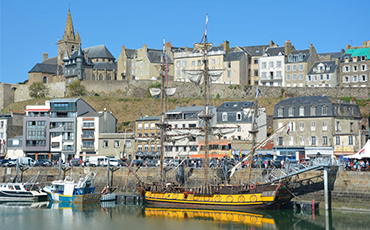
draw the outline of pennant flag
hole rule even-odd
[[[242,150],[240,148],[240,158],[242,158]]]
[[[208,18],[208,13],[206,16],[206,22],[205,31],[204,32],[201,40],[200,43],[202,43],[205,36],[207,36],[207,32]]]
[[[260,92],[259,89],[259,85],[257,85],[257,89],[256,98],[258,97]]]

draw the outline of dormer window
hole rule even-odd
[[[293,56],[294,55],[290,54],[288,56],[288,62],[293,62]]]
[[[310,111],[310,115],[312,116],[316,116],[316,107],[315,106],[311,106]]]
[[[302,105],[299,109],[299,116],[304,116],[304,108]]]
[[[237,112],[236,116],[236,120],[239,121],[243,120],[242,119],[241,113],[239,112]]]
[[[322,108],[322,115],[327,115],[328,112],[328,108],[325,104]]]
[[[361,61],[365,61],[366,60],[366,56],[361,56]]]
[[[283,108],[279,108],[278,111],[278,117],[283,117],[283,113],[284,109]]]
[[[289,116],[292,117],[294,116],[294,109],[295,108],[291,107],[289,109]]]
[[[349,58],[347,56],[345,59],[346,64],[347,63],[349,62]]]
[[[353,58],[353,62],[357,62],[357,56],[354,56]]]
[[[303,54],[301,52],[298,56],[298,61],[303,61]]]
[[[228,118],[227,114],[228,113],[222,113],[222,121],[227,121],[227,116]]]

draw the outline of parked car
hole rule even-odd
[[[77,160],[71,160],[70,163],[71,166],[81,166],[80,160],[76,159]]]
[[[271,160],[271,166],[277,168],[281,168],[282,166],[281,161],[277,160],[273,160],[272,162]]]
[[[1,161],[0,159],[0,166],[2,167],[6,167],[6,165],[5,164],[10,160],[6,159],[2,159]]]
[[[17,159],[9,159],[7,163],[4,164],[4,166],[9,167],[15,167],[17,164]]]
[[[155,167],[156,165],[156,161],[154,160],[146,160],[145,162],[144,160],[143,166],[146,167]]]
[[[35,164],[35,166],[47,167],[51,167],[53,165],[51,161],[47,160],[45,160],[41,159],[43,160],[37,160]]]

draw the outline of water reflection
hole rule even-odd
[[[350,212],[338,211],[317,213],[313,216],[311,212],[295,212],[292,210],[258,210],[236,211],[203,210],[199,209],[180,209],[148,206],[126,205],[122,203],[109,202],[103,203],[77,204],[42,202],[8,202],[4,203],[0,203],[0,209],[1,229],[14,229],[14,227],[20,229],[36,230],[43,229],[78,229],[82,230],[119,228],[130,229],[147,229],[154,230],[173,229],[177,230],[218,229],[293,229],[301,230],[324,229],[368,229],[368,212]]]

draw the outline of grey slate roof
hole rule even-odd
[[[112,63],[102,62],[97,62],[95,63],[94,64],[93,69],[96,70],[96,69],[100,70],[104,69],[109,70],[117,70],[117,64],[116,62]]]
[[[340,51],[342,52],[337,52],[321,53],[317,54],[321,56],[326,56],[330,54],[332,57],[332,59],[339,58],[341,58],[344,54],[344,50]]]
[[[242,111],[244,107],[245,108],[250,108],[254,107],[254,102],[252,101],[238,101],[234,102],[225,102],[221,104],[221,105],[217,107],[217,112],[232,111]]]
[[[184,112],[198,112],[203,110],[205,108],[202,106],[195,106],[191,107],[193,106],[186,107],[178,106],[176,109],[165,112],[168,113],[174,113],[181,112],[179,113]],[[214,106],[210,106],[210,108],[212,107]]]
[[[52,99],[51,98],[50,103],[63,103],[72,102],[76,102],[81,99],[82,100],[81,98],[61,98],[57,99]]]
[[[249,46],[239,47],[248,53],[252,56],[261,56],[265,53],[263,52],[266,47],[269,47],[269,45],[257,45],[255,46]]]
[[[285,48],[286,47],[267,47],[265,51],[265,53],[269,56],[278,56],[280,52],[281,53],[284,55],[285,49]]]
[[[336,66],[335,61],[323,61],[321,62],[315,62],[314,64],[307,74],[321,74],[334,73],[336,71],[337,67],[337,64]],[[320,63],[324,64],[324,71],[322,72],[314,72],[314,68],[318,69],[318,66]],[[328,67],[330,68],[327,68]]]
[[[345,54],[341,56],[340,62],[344,62],[346,58],[348,58],[350,63],[351,62],[353,61],[351,56],[353,55],[351,54]]]
[[[243,52],[229,52],[226,56],[226,61],[234,61],[242,59],[242,57],[246,54]]]
[[[57,65],[55,64],[49,64],[37,63],[29,72],[29,73],[36,72],[46,73],[55,74],[57,73]],[[59,66],[59,74],[61,74],[63,73],[62,69],[63,70],[61,66]]]
[[[288,59],[287,59],[286,63],[296,63],[306,62],[310,59],[311,55],[309,52],[309,49],[304,49],[306,50],[294,50],[290,52],[292,53],[288,55]],[[295,62],[293,57],[293,62],[292,62],[289,60],[289,56],[292,55],[294,57],[300,55],[298,54],[302,54],[303,55],[303,59],[304,60]]]
[[[115,58],[106,47],[105,45],[97,45],[99,46],[89,47],[84,49],[85,52],[88,52],[88,56],[91,58],[102,58],[115,59]]]
[[[161,56],[163,53],[163,51],[161,50],[148,49],[147,52],[147,56],[151,64],[152,63],[160,63],[161,61]],[[172,64],[173,63],[171,58],[167,56],[167,62],[168,64]]]
[[[103,113],[101,113],[93,111],[89,111],[89,112],[83,114],[78,117],[98,117],[103,116]]]
[[[150,116],[146,117],[142,117],[135,120],[136,121],[154,121],[158,120],[159,122],[160,117],[158,116],[154,116],[148,117]]]
[[[57,63],[57,57],[58,56],[49,58],[42,62],[42,64],[52,64],[56,65]]]
[[[342,101],[329,96],[322,95],[320,96],[312,96],[296,97],[284,99],[275,105],[274,110],[273,118],[276,119],[286,118],[288,119],[294,117],[304,118],[323,117],[347,117],[362,118],[359,107],[358,105]],[[316,115],[311,117],[310,113],[310,109],[312,106],[316,107]],[[327,115],[322,115],[322,107],[327,105]],[[304,116],[299,116],[299,108],[304,106]],[[279,107],[283,109],[283,116],[281,117],[278,116],[278,111]],[[289,108],[294,108],[294,115],[290,117],[289,115]],[[353,112],[352,115],[349,111],[350,108]],[[338,114],[338,107],[340,108]]]

